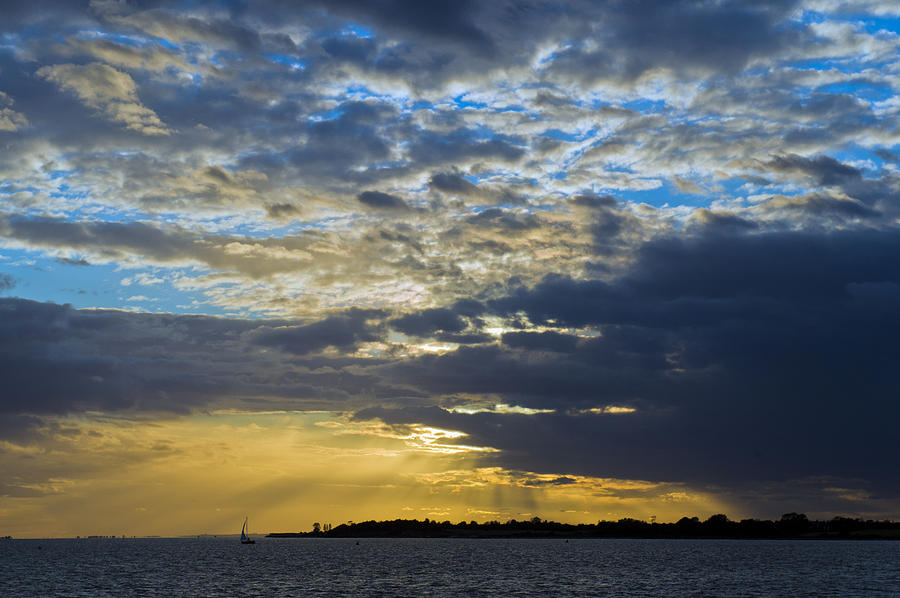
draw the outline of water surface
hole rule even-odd
[[[871,597],[900,595],[900,541],[859,541],[590,539],[586,540],[444,539],[359,539],[259,539],[255,545],[242,545],[235,539],[129,539],[17,540],[0,542],[0,596],[82,597],[123,596],[603,596],[615,597],[650,596],[762,596]]]

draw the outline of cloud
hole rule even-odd
[[[113,9],[106,5],[105,10],[101,10],[108,21],[126,29],[136,29],[156,38],[179,43],[199,42],[234,50],[252,51],[261,49],[261,37],[258,31],[210,11],[199,11],[195,14],[166,10],[162,8],[139,9],[135,10],[130,6]]]
[[[474,215],[467,217],[466,222],[476,228],[493,228],[511,231],[524,230],[536,228],[540,226],[540,221],[538,217],[532,214],[511,211],[498,208],[488,208]]]
[[[759,225],[754,221],[726,211],[715,211],[704,208],[695,211],[691,216],[691,223],[703,228],[708,233],[718,232],[726,234],[732,232],[746,232],[757,228]]]
[[[773,198],[760,207],[760,213],[777,214],[792,222],[800,222],[804,220],[811,220],[820,224],[829,221],[839,224],[862,221],[877,221],[883,214],[858,200],[844,197],[836,197],[823,193],[817,193],[798,197],[790,197],[778,196]]]
[[[728,233],[701,229],[692,236],[662,237],[642,245],[631,268],[605,281],[549,276],[535,286],[509,286],[506,295],[482,302],[463,300],[449,308],[429,308],[391,317],[385,311],[349,310],[312,321],[252,320],[85,310],[8,298],[2,304],[4,411],[21,417],[101,409],[110,412],[180,412],[232,404],[253,396],[283,408],[354,408],[358,419],[378,418],[389,424],[419,424],[466,432],[465,444],[498,449],[478,459],[509,469],[675,482],[736,490],[746,484],[793,483],[806,478],[855,479],[870,491],[893,497],[900,489],[883,456],[895,453],[891,424],[900,414],[887,399],[897,383],[891,355],[900,323],[893,307],[900,296],[900,279],[894,266],[900,253],[900,239],[895,231],[858,230]],[[506,332],[498,340],[431,355],[385,353],[376,358],[356,355],[366,343],[384,343],[389,336],[383,325],[416,337],[480,333],[487,317],[520,322],[524,329]],[[461,412],[439,407],[488,397],[521,410]]]
[[[202,237],[177,227],[158,227],[152,224],[139,222],[74,222],[48,217],[24,218],[0,214],[0,229],[7,237],[24,243],[28,246],[66,251],[73,250],[91,253],[95,261],[108,261],[112,259],[126,261],[135,260],[150,261],[160,264],[180,264],[201,263],[213,269],[237,272],[253,277],[265,277],[275,273],[293,270],[310,259],[310,255],[300,247],[286,248],[282,241],[273,246],[243,237]]]
[[[405,315],[391,320],[390,325],[395,329],[407,334],[417,336],[430,336],[439,331],[454,333],[463,331],[466,327],[465,321],[456,313],[451,310],[442,308],[435,308]]]
[[[295,206],[289,203],[278,203],[276,204],[271,204],[266,206],[266,210],[269,216],[274,219],[287,219],[299,216],[301,211]]]
[[[56,260],[58,263],[69,266],[89,266],[90,264],[88,261],[82,258],[78,259],[74,259],[63,257],[58,257]]]
[[[0,292],[8,291],[15,287],[17,280],[9,274],[4,274],[0,273]]]
[[[13,132],[25,127],[28,126],[28,119],[21,113],[8,108],[0,108],[0,131]]]
[[[66,40],[65,45],[60,48],[61,52],[75,54],[85,54],[107,65],[114,65],[126,69],[144,69],[157,72],[163,72],[167,69],[174,68],[186,72],[199,71],[198,67],[189,65],[177,52],[156,44],[147,44],[136,47],[101,38],[88,40],[74,38]]]
[[[523,348],[529,350],[544,350],[558,352],[565,352],[569,353],[574,351],[576,347],[578,339],[576,336],[564,334],[554,331],[547,331],[543,332],[510,332],[502,334],[502,341],[504,345],[515,348]]]
[[[353,310],[307,324],[284,320],[250,320],[164,314],[146,314],[109,310],[77,310],[69,306],[8,298],[0,299],[0,370],[4,383],[0,413],[26,417],[40,417],[100,411],[141,418],[141,414],[185,414],[202,409],[238,406],[244,398],[267,402],[270,408],[319,408],[340,403],[365,392],[391,392],[358,367],[355,373],[344,369],[367,365],[366,359],[339,356],[323,359],[315,355],[332,346],[349,352],[359,343],[377,338],[376,313]]]
[[[400,210],[408,209],[408,205],[400,198],[390,194],[377,191],[364,191],[357,195],[357,200],[361,203],[373,209]]]
[[[775,172],[794,173],[801,173],[813,177],[819,185],[830,186],[845,184],[848,180],[853,181],[861,178],[861,172],[856,168],[846,165],[831,157],[822,155],[809,158],[796,155],[787,155],[785,156],[777,156],[767,163],[766,167]]]
[[[439,1],[424,5],[406,0],[390,0],[375,7],[369,3],[350,0],[328,5],[340,12],[344,10],[359,17],[370,19],[387,30],[412,33],[425,39],[446,39],[473,49],[478,52],[489,53],[493,50],[493,42],[485,32],[480,29],[474,17],[476,4],[468,1],[458,2]]]
[[[147,135],[169,135],[171,132],[159,118],[156,113],[140,103],[134,81],[129,75],[105,64],[95,62],[84,65],[64,64],[42,67],[35,73],[40,77],[55,84],[64,91],[72,93],[85,105],[96,110],[109,120],[125,125],[127,129]]]
[[[514,143],[515,139],[504,139],[497,137],[486,140],[479,140],[476,132],[463,128],[450,132],[438,134],[431,131],[422,131],[411,144],[409,148],[409,156],[418,164],[425,167],[435,164],[461,164],[489,159],[493,159],[506,163],[516,162],[525,155],[525,149],[519,145]]]
[[[14,100],[6,93],[0,91],[0,132],[13,132],[28,126],[29,122],[25,115],[12,109],[10,106],[14,105]]]
[[[350,310],[347,315],[333,316],[314,323],[298,326],[265,327],[257,331],[253,337],[254,342],[265,346],[276,347],[290,354],[303,355],[329,347],[334,347],[350,351],[360,343],[366,341],[373,341],[377,339],[367,321],[380,313],[363,310]]]
[[[633,479],[676,480],[705,485],[797,480],[812,475],[865,479],[871,488],[894,495],[899,491],[882,458],[893,451],[888,421],[900,414],[885,399],[897,381],[890,364],[892,338],[900,328],[900,322],[888,307],[900,288],[895,262],[900,252],[900,239],[895,233],[855,232],[718,235],[660,240],[645,246],[632,270],[613,282],[578,281],[558,276],[491,302],[489,310],[504,315],[522,314],[535,325],[596,328],[600,335],[579,339],[561,333],[511,332],[503,335],[503,346],[473,347],[390,365],[389,375],[440,396],[471,393],[498,396],[504,403],[539,409],[556,409],[554,414],[512,417],[496,414],[468,414],[406,408],[374,415],[388,422],[415,422],[467,432],[466,442],[501,449],[490,458],[511,469],[529,462],[532,471],[566,471],[574,474],[622,476]],[[635,412],[585,415],[583,409],[612,405],[632,407]],[[821,432],[840,429],[839,437]]]
[[[477,187],[458,174],[450,173],[434,173],[429,180],[430,187],[441,191],[463,195],[467,195],[477,191]]]

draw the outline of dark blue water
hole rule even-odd
[[[0,540],[0,596],[69,596],[514,596],[756,596],[876,597],[900,595],[900,542],[869,541],[669,540],[532,540],[409,539],[340,539],[261,539],[254,545],[240,545],[236,539],[86,539],[78,540]]]

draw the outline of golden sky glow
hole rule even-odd
[[[53,446],[33,450],[5,445],[0,457],[1,468],[32,493],[6,498],[0,513],[0,528],[17,537],[108,535],[174,535],[235,533],[247,514],[254,532],[309,530],[314,522],[337,524],[352,520],[411,518],[459,521],[524,519],[536,516],[564,522],[587,522],[631,516],[669,520],[687,512],[706,515],[722,511],[727,505],[680,485],[512,471],[479,465],[477,456],[484,448],[466,446],[460,432],[414,426],[402,433],[378,423],[356,423],[331,413],[235,413],[231,412],[138,423],[112,420],[59,420],[68,433],[57,437]],[[45,477],[51,481],[29,484],[28,476]]]

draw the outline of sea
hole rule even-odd
[[[502,539],[258,539],[255,545],[243,545],[235,538],[124,539],[0,540],[0,597],[250,596],[269,597],[350,596],[394,597],[451,596],[753,597],[861,597],[900,596],[900,541],[812,540]]]

